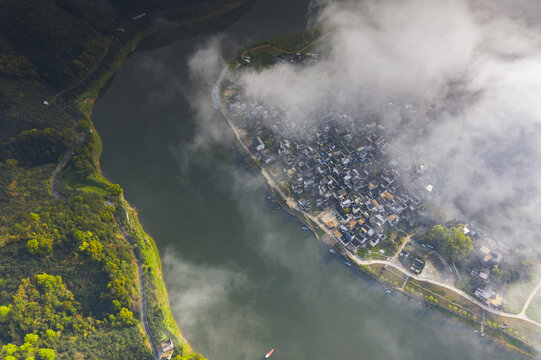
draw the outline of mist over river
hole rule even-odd
[[[359,272],[346,266],[341,258],[330,253],[312,234],[301,229],[302,225],[267,198],[265,189],[248,169],[235,151],[233,139],[222,118],[212,110],[211,89],[213,83],[192,75],[189,64],[205,64],[204,53],[193,59],[194,55],[202,45],[211,41],[222,41],[226,56],[231,56],[241,48],[262,39],[301,31],[307,27],[308,0],[260,0],[249,7],[218,32],[208,25],[203,34],[188,36],[160,47],[146,46],[129,57],[95,105],[92,117],[103,142],[102,169],[106,178],[123,186],[126,199],[136,207],[145,230],[155,239],[159,249],[173,313],[183,333],[196,350],[212,360],[259,360],[272,347],[276,348],[273,360],[381,359],[518,359],[522,357],[499,346],[492,340],[478,337],[471,329],[401,295],[387,294],[382,287]],[[193,107],[193,97],[202,92],[208,93],[208,116],[203,117]]]

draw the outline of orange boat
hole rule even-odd
[[[271,358],[270,357],[273,353],[275,349],[273,348],[265,355],[265,359]]]

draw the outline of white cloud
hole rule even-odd
[[[291,114],[295,121],[314,121],[316,111],[345,99],[346,103],[376,112],[388,125],[400,118],[400,112],[386,104],[413,104],[417,111],[407,125],[425,129],[422,138],[411,138],[405,133],[392,140],[397,154],[410,153],[413,159],[422,159],[440,172],[446,205],[450,215],[464,218],[483,217],[490,229],[511,245],[538,244],[538,206],[541,202],[541,190],[539,186],[541,154],[540,132],[541,120],[541,35],[532,10],[539,7],[532,2],[476,1],[385,0],[356,2],[352,1],[321,2],[322,8],[315,22],[327,35],[323,52],[327,55],[315,66],[303,69],[282,65],[257,73],[247,73],[241,78],[249,93],[271,104],[282,104],[294,110]]]

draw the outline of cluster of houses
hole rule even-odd
[[[478,287],[475,292],[474,295],[483,301],[488,305],[497,308],[501,308],[505,300],[501,294],[496,290],[491,279],[491,270],[498,267],[503,258],[503,254],[491,249],[485,245],[483,245],[477,250],[482,260],[483,266],[472,269],[471,275],[477,277],[481,280],[482,286]],[[474,232],[469,234],[474,237],[478,235]]]
[[[281,64],[286,64],[303,66],[316,64],[318,61],[318,53],[283,53],[274,57],[273,62],[274,65]],[[254,60],[249,53],[240,59],[240,62],[242,65],[249,66],[253,65]]]
[[[295,53],[293,54],[280,54],[275,57],[275,63],[279,64],[282,63],[294,64],[303,66],[316,64],[318,61],[318,57],[319,57],[317,53]]]
[[[326,224],[347,249],[353,252],[368,245],[373,248],[385,239],[385,226],[394,227],[401,222],[413,225],[423,200],[432,193],[436,179],[428,173],[422,164],[415,164],[407,159],[390,158],[390,149],[386,141],[386,128],[375,121],[361,121],[358,113],[351,112],[345,113],[337,109],[321,115],[318,121],[296,124],[295,132],[290,130],[291,124],[283,118],[284,110],[268,106],[239,92],[229,92],[229,116],[237,126],[245,130],[247,142],[262,166],[278,168],[280,181],[289,188],[291,196],[297,200],[300,208],[316,215],[331,210],[337,220]]]
[[[368,246],[375,247],[386,239],[387,230],[399,225],[413,227],[420,214],[422,202],[439,200],[435,189],[439,179],[419,160],[411,159],[392,148],[391,138],[395,129],[387,129],[371,115],[329,104],[325,114],[313,114],[313,121],[296,122],[292,120],[291,111],[280,106],[267,105],[263,100],[248,97],[239,85],[230,79],[224,85],[224,94],[228,101],[228,116],[238,128],[243,130],[245,143],[249,145],[251,153],[255,155],[260,165],[268,169],[298,203],[300,208],[322,219],[330,219],[324,223],[346,249],[353,253]],[[485,285],[477,289],[474,295],[494,307],[501,307],[504,298],[496,292],[490,281],[490,270],[499,264],[503,256],[484,246],[477,250],[482,253],[485,266],[473,269],[471,274],[483,280]],[[318,61],[317,54],[283,54],[275,57],[275,63],[312,64]],[[476,224],[464,229],[465,233],[480,242],[486,237]],[[415,258],[411,260],[411,270],[419,275],[425,264],[423,259]],[[409,104],[403,108],[412,115],[415,111]],[[399,131],[416,132],[420,130],[406,128]],[[244,60],[249,64],[250,57]],[[394,108],[400,106],[390,103]],[[322,216],[329,213],[333,216]]]

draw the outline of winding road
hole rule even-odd
[[[151,346],[154,359],[159,360],[160,358],[160,353],[156,344],[156,342],[150,330],[147,317],[146,294],[144,290],[146,284],[144,276],[144,272],[142,266],[142,261],[138,249],[133,241],[125,231],[123,227],[117,214],[116,213],[115,218],[119,228],[124,238],[132,247],[134,255],[136,259],[138,270],[138,277],[140,281],[141,301],[140,305],[141,319],[145,333],[147,334]],[[111,203],[107,203],[111,205]]]
[[[109,53],[111,41],[109,39],[108,43],[107,48],[103,55],[100,59],[89,72],[88,74],[77,82],[55,94],[53,98],[53,104],[57,107],[68,116],[72,118],[76,124],[77,130],[79,134],[79,139],[76,146],[80,146],[84,141],[84,134],[81,130],[78,125],[78,121],[77,117],[68,112],[65,108],[59,105],[58,100],[64,93],[75,88],[80,85],[85,81],[92,75],[102,62],[105,57]],[[56,184],[57,178],[59,173],[69,161],[73,155],[73,149],[72,147],[57,166],[53,174],[52,183],[52,195],[57,199],[64,201],[66,200],[63,196],[58,193],[56,189]]]
[[[441,282],[423,277],[423,276],[416,275],[403,268],[402,266],[386,260],[362,260],[355,256],[349,256],[350,259],[354,261],[359,265],[364,265],[366,266],[374,264],[380,264],[392,267],[409,277],[409,278],[428,283],[450,290],[458,294],[474,304],[487,311],[496,315],[512,318],[520,319],[530,323],[535,326],[541,327],[541,323],[538,322],[530,318],[523,312],[516,314],[508,313],[492,308],[481,302],[465,292],[451,285]],[[535,295],[535,289],[533,295]]]
[[[481,302],[465,292],[451,285],[414,274],[410,272],[402,266],[394,263],[396,256],[390,261],[386,260],[363,260],[346,252],[342,254],[349,258],[359,265],[367,266],[374,264],[380,264],[394,268],[410,278],[428,283],[445,288],[458,294],[479,307],[495,315],[519,319],[541,328],[541,324],[527,316],[526,310],[538,291],[541,290],[541,283],[533,290],[520,313],[514,314],[501,311],[493,308]],[[219,92],[221,84],[229,68],[227,64],[220,74],[212,90],[212,97],[215,109],[220,111],[225,119],[232,129],[236,136],[238,142],[243,150],[251,157],[253,157],[251,153],[242,140],[240,132],[228,117],[225,106],[222,102]],[[271,175],[262,167],[260,171],[267,181],[270,187],[286,200],[287,204],[294,210],[299,211],[306,217],[312,220],[314,223],[319,224],[319,220],[314,216],[305,212],[297,206],[296,202],[287,200],[289,199]],[[321,229],[334,238],[332,232],[323,226],[319,225]],[[402,245],[404,246],[407,241]]]

